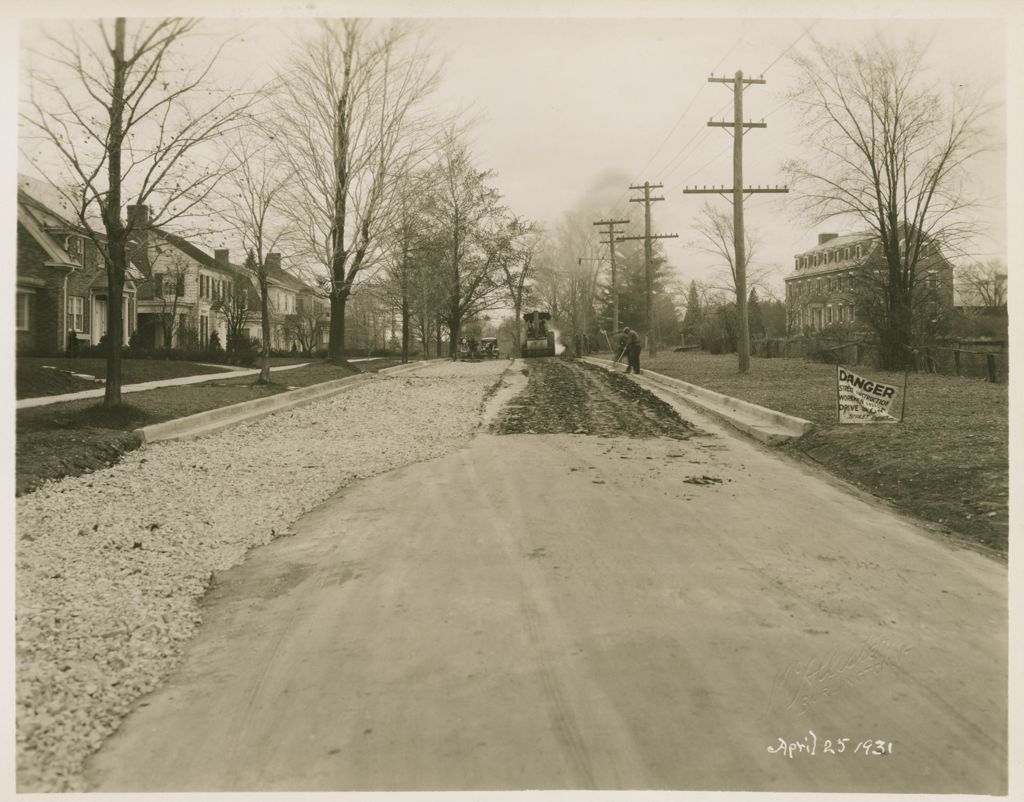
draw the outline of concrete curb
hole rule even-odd
[[[684,381],[645,369],[639,376],[629,376],[642,385],[651,384],[664,389],[723,420],[735,428],[768,445],[777,445],[801,438],[815,427],[812,422],[712,391]],[[592,357],[588,357],[586,361],[611,369],[612,361]]]
[[[239,403],[136,429],[133,433],[145,443],[176,439],[186,439],[212,433],[223,429],[318,400],[352,389],[361,384],[374,380],[374,374],[360,374],[277,394],[272,396]]]

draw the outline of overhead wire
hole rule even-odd
[[[697,130],[669,160],[665,163],[660,172],[662,180],[676,171],[683,163],[682,159],[691,155],[698,144],[702,144],[709,136],[710,127],[706,126]],[[644,166],[643,171],[647,170],[681,124],[708,83],[705,80],[691,97],[680,115]],[[775,57],[758,75],[764,76],[780,61],[818,24],[819,20],[813,20],[784,48]],[[713,157],[687,176],[684,183],[715,161],[731,148],[731,143],[724,148],[718,151]],[[732,46],[711,70],[712,75],[737,48],[743,39],[744,33],[742,31]],[[594,238],[600,231],[591,231],[583,248],[588,249],[592,246]],[[732,105],[732,101],[726,101],[711,117],[724,113]],[[626,189],[614,206],[619,207],[631,190]],[[767,117],[780,109],[785,104],[784,100],[763,117]]]

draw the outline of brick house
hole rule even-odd
[[[884,269],[884,259],[877,237],[870,232],[842,236],[832,233],[819,233],[817,246],[795,256],[794,271],[785,277],[786,303],[790,333],[821,330],[834,325],[850,325],[856,327],[867,327],[868,323],[862,300],[858,296],[865,280]],[[937,246],[926,244],[917,267],[918,279],[916,291],[929,316],[934,317],[953,309],[953,268]]]
[[[17,237],[16,340],[17,353],[55,354],[66,352],[73,331],[78,342],[97,345],[107,332],[108,298],[105,262],[95,243],[82,227],[71,222],[74,216],[67,202],[54,187],[45,182],[25,176],[18,176]],[[122,299],[123,342],[127,343],[135,328],[136,283],[142,276],[129,266]]]

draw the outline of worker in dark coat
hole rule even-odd
[[[636,331],[632,330],[627,326],[623,330],[623,334],[625,338],[625,354],[627,358],[628,365],[626,373],[633,373],[638,374],[641,372],[639,363],[641,347],[639,336]]]

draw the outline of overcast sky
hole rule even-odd
[[[810,46],[810,37],[854,47],[880,34],[897,43],[913,38],[929,46],[928,67],[939,91],[960,83],[987,95],[997,108],[989,122],[995,150],[977,160],[971,173],[977,189],[989,199],[988,235],[973,246],[978,258],[1005,257],[1005,82],[1003,28],[998,20],[762,19],[743,16],[719,19],[647,18],[610,19],[578,17],[567,19],[525,18],[430,18],[422,20],[422,32],[446,67],[436,102],[445,108],[468,107],[477,121],[470,134],[479,167],[497,171],[496,183],[515,213],[550,224],[570,209],[591,201],[608,208],[629,198],[628,183],[663,183],[665,202],[654,205],[654,230],[680,235],[664,243],[667,255],[682,281],[710,277],[710,259],[694,248],[693,219],[705,201],[729,208],[722,197],[683,195],[683,185],[732,184],[732,139],[726,131],[706,127],[709,117],[732,119],[731,90],[706,81],[709,74],[764,74],[768,83],[745,92],[745,117],[766,120],[769,128],[751,130],[745,138],[744,172],[746,185],[785,183],[781,163],[802,155],[799,124],[784,97],[794,84],[790,55]],[[229,32],[240,33],[220,67],[219,81],[243,80],[269,74],[282,61],[308,21],[282,18],[208,21],[210,41]],[[759,234],[755,266],[775,265],[773,288],[780,291],[794,254],[814,245],[818,230],[781,195],[759,195],[747,200],[747,226]],[[23,43],[32,45],[37,28],[24,26]],[[631,204],[631,219],[642,221],[642,205]]]

